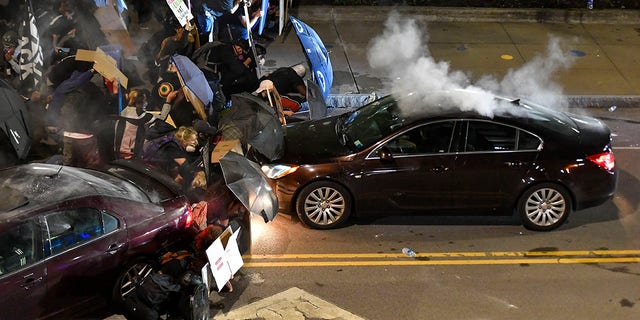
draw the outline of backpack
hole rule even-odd
[[[146,163],[151,164],[155,166],[165,167],[169,160],[163,157],[159,152],[161,148],[169,143],[176,143],[172,133],[167,135],[163,136],[149,140],[145,140],[142,153],[142,160]]]

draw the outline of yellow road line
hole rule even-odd
[[[324,254],[291,254],[269,255],[255,255],[243,256],[245,267],[319,267],[342,266],[404,266],[427,265],[502,265],[525,264],[583,264],[606,263],[640,263],[640,250],[578,250],[576,251],[508,251],[486,252],[452,252],[418,253],[416,258],[410,258],[401,253],[346,253]],[[376,260],[363,260],[365,259],[378,259]],[[297,260],[295,261],[282,261],[284,260]]]
[[[289,261],[267,262],[257,262],[249,261],[244,263],[243,267],[251,268],[272,267],[329,267],[342,266],[346,267],[351,266],[411,266],[434,265],[510,265],[517,264],[521,265],[526,264],[584,264],[607,263],[640,263],[640,257],[620,257],[616,258],[563,258],[551,259],[547,258],[543,259],[488,259],[466,260],[423,260],[417,259],[392,261],[394,260],[360,261]]]
[[[580,251],[526,251],[512,252],[508,251],[488,252],[451,252],[429,253],[417,253],[417,257],[431,258],[482,257],[521,257],[570,256],[616,256],[625,255],[627,256],[640,255],[640,250],[584,250]],[[269,254],[263,255],[254,255],[242,256],[246,260],[265,260],[288,259],[367,259],[397,258],[406,257],[406,255],[401,253],[337,253],[335,254],[281,254],[273,255]]]

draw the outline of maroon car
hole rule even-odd
[[[0,204],[0,311],[0,319],[76,318],[80,312],[93,309],[114,298],[118,300],[132,290],[134,285],[150,272],[159,254],[184,240],[192,239],[190,224],[192,218],[189,202],[178,185],[165,175],[139,164],[124,161],[113,163],[101,171],[46,164],[28,164],[0,170],[0,190],[3,199]]]

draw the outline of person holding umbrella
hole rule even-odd
[[[221,41],[230,42],[237,39],[249,40],[249,30],[251,30],[265,13],[260,9],[252,9],[248,11],[248,19],[244,10],[237,10],[233,13],[227,12],[222,15],[219,19],[219,25],[222,26],[219,33],[219,37]],[[252,4],[251,0],[244,0],[246,8],[251,8]]]

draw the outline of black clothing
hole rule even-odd
[[[270,73],[262,77],[259,81],[268,80],[272,81],[278,93],[282,95],[286,95],[290,93],[294,93],[299,94],[297,87],[300,86],[305,86],[303,79],[290,67],[281,67]]]

